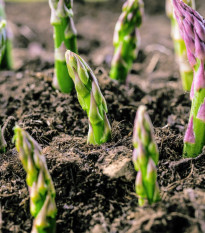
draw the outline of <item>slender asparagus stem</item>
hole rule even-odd
[[[3,58],[5,52],[6,46],[6,21],[4,20],[0,20],[0,65]]]
[[[115,48],[114,56],[113,57],[111,66],[110,77],[119,81],[120,82],[125,82],[127,75],[131,68],[134,60],[136,59],[138,51],[139,40],[139,36],[138,27],[140,27],[142,21],[143,7],[143,0],[127,0],[124,4],[122,9],[122,13],[120,16],[116,25],[113,39],[113,43]]]
[[[188,61],[187,57],[187,53],[185,43],[180,34],[180,33],[177,21],[176,20],[173,9],[172,0],[166,0],[166,8],[167,16],[170,18],[171,22],[171,35],[174,43],[174,47],[176,56],[176,59],[179,65],[179,68],[182,81],[182,84],[185,91],[190,91],[193,79],[193,70]],[[183,2],[184,2],[194,9],[195,9],[195,0],[183,0]]]
[[[64,93],[70,93],[73,87],[73,82],[68,73],[66,65],[65,56],[66,48],[74,52],[77,52],[77,43],[76,39],[77,35],[77,32],[74,25],[73,18],[73,13],[72,9],[73,1],[71,0],[49,0],[49,4],[51,9],[51,23],[54,28],[54,33],[55,55],[55,74],[53,82],[53,86],[58,89]]]
[[[11,32],[7,25],[4,25],[3,25],[4,37],[3,35],[4,39],[3,40],[5,41],[4,44],[3,51],[1,47],[0,50],[0,68],[5,69],[12,69],[13,67],[12,49],[12,39]],[[5,24],[6,20],[5,7],[4,1],[2,0],[0,0],[0,21],[2,21],[3,19],[4,23],[2,24]],[[2,37],[0,35],[0,40],[2,40]]]
[[[187,130],[185,134],[184,141],[184,148],[183,153],[184,157],[195,157],[200,154],[205,144],[205,70],[204,72],[205,66],[205,21],[201,15],[183,2],[179,0],[173,0],[173,4],[176,17],[180,30],[182,37],[184,40],[186,45],[188,58],[190,63],[194,70],[194,79],[192,85],[190,96],[192,103],[190,117]]]
[[[42,155],[40,146],[38,144],[29,134],[18,126],[16,126],[14,130],[15,134],[14,139],[15,140],[16,148],[19,153],[19,157],[27,174],[26,181],[29,188],[30,198],[30,210],[31,214],[35,217],[32,230],[32,233],[55,233],[55,218],[57,211],[55,201],[55,189],[50,175],[46,164],[45,157]]]
[[[88,116],[89,120],[89,129],[87,142],[91,144],[101,144],[106,142],[110,140],[111,136],[111,128],[108,120],[106,115],[107,111],[107,107],[106,102],[100,90],[97,79],[91,69],[87,64],[81,57],[74,53],[68,50],[66,53],[66,60],[69,74],[73,80],[75,85],[75,89],[76,89],[79,102],[82,107],[86,112]]]
[[[149,117],[146,111],[146,106],[140,106],[137,112],[134,125],[133,142],[134,149],[133,154],[133,163],[136,171],[138,171],[136,179],[136,192],[138,196],[138,202],[140,206],[142,206],[148,203],[151,204],[160,200],[160,196],[159,189],[157,182],[157,171],[156,166],[158,162],[159,154],[157,146],[154,139],[153,132],[153,127]]]

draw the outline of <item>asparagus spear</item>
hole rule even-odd
[[[52,180],[47,167],[45,157],[42,155],[40,146],[38,144],[28,133],[18,126],[16,126],[14,130],[15,134],[14,138],[16,146],[16,148],[19,153],[19,157],[27,174],[26,181],[29,188],[30,198],[30,211],[32,215],[35,219],[33,224],[32,233],[55,233],[55,218],[57,211],[55,201],[55,189]]]
[[[93,72],[86,62],[78,55],[69,50],[65,53],[68,71],[70,75],[74,82],[75,88],[77,92],[77,96],[80,104],[87,114],[89,119],[89,129],[87,142],[91,144],[101,144],[106,142],[110,140],[111,136],[111,128],[108,120],[106,115],[107,111],[107,107],[106,102],[101,92],[99,87],[98,82]]]
[[[184,146],[183,155],[186,157],[195,157],[200,154],[205,144],[205,70],[204,72],[205,66],[205,21],[201,15],[183,2],[178,0],[173,0],[173,4],[176,17],[180,30],[182,37],[184,40],[186,45],[188,58],[190,64],[193,68],[194,72],[194,79],[192,85],[190,96],[192,103],[190,117],[186,133],[184,139]]]
[[[49,0],[49,4],[51,9],[51,19],[50,21],[54,28],[54,33],[55,55],[55,75],[53,81],[53,86],[58,89],[64,93],[70,93],[73,87],[73,82],[68,73],[66,65],[65,57],[65,53],[67,49],[77,53],[77,40],[76,42],[77,32],[74,24],[73,17],[73,13],[72,9],[73,1],[71,0]]]
[[[153,127],[148,114],[146,112],[146,106],[140,106],[137,111],[135,120],[134,124],[133,141],[134,150],[133,151],[133,163],[136,171],[138,171],[136,179],[136,192],[138,196],[138,202],[140,206],[147,204],[151,204],[160,200],[160,196],[159,189],[157,182],[157,171],[156,166],[158,162],[159,154],[157,146],[154,139],[153,132]]]
[[[110,77],[119,81],[120,82],[125,82],[128,73],[133,63],[137,56],[139,41],[139,36],[138,27],[140,27],[142,21],[143,9],[143,0],[127,0],[124,4],[122,10],[122,14],[121,14],[115,27],[113,42],[115,49],[114,54],[111,65]]]
[[[1,34],[0,39],[1,43],[0,41],[1,44],[3,39],[4,43],[3,47],[0,47],[0,68],[7,69],[12,69],[13,65],[12,54],[12,48],[11,33],[9,28],[7,27],[6,22],[5,5],[3,0],[0,0],[0,22],[3,22],[0,27],[1,27],[0,31],[4,31],[3,32],[4,35],[2,37],[2,32],[0,32]]]
[[[6,47],[6,22],[5,20],[1,20],[0,23],[0,65],[2,60],[2,59],[4,55]]]
[[[182,84],[185,91],[190,91],[193,79],[193,70],[188,61],[187,57],[187,53],[185,44],[180,34],[179,28],[174,14],[173,9],[172,0],[166,0],[166,8],[167,16],[170,18],[171,22],[171,35],[174,43],[174,47],[177,61],[179,65],[179,68],[182,81]],[[195,0],[183,0],[183,2],[184,2],[194,9],[195,9]]]

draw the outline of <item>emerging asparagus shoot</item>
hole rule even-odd
[[[171,22],[171,35],[174,43],[174,47],[177,61],[179,65],[179,68],[182,81],[182,84],[185,91],[190,91],[193,79],[193,70],[188,61],[186,48],[185,43],[180,34],[179,28],[175,17],[173,9],[172,0],[166,0],[166,8],[167,16],[170,18]],[[195,0],[183,0],[183,2],[184,2],[194,9],[195,9]]]
[[[125,82],[128,74],[137,55],[139,43],[139,36],[138,27],[140,27],[142,21],[143,9],[143,0],[127,0],[124,4],[122,10],[122,14],[121,14],[115,27],[113,42],[115,49],[113,58],[111,66],[110,77],[119,81],[120,82]]]
[[[6,21],[5,6],[5,5],[3,0],[0,0],[0,68],[5,69],[12,69],[13,65],[12,54],[12,47],[11,34],[10,30],[7,25]]]
[[[33,224],[32,233],[55,233],[55,218],[57,211],[55,201],[55,195],[56,195],[53,183],[47,167],[45,157],[42,155],[40,146],[38,144],[29,134],[18,126],[16,126],[14,130],[15,134],[14,138],[16,146],[16,148],[19,153],[19,157],[27,174],[26,181],[29,188],[30,198],[30,211],[32,215],[35,219]]]
[[[4,152],[3,153],[6,151],[7,144],[4,137],[4,132],[0,126],[0,153]]]
[[[102,94],[99,87],[98,82],[93,72],[86,62],[82,58],[76,54],[68,50],[66,53],[66,58],[67,66],[69,74],[73,80],[75,85],[75,88],[77,92],[77,96],[80,104],[87,114],[89,119],[89,130],[87,142],[91,144],[101,144],[106,142],[110,140],[111,136],[111,128],[108,120],[106,115],[107,111],[107,107],[105,99]]]
[[[73,82],[68,73],[67,66],[66,68],[65,53],[67,49],[77,53],[77,39],[76,41],[77,33],[74,23],[73,18],[73,13],[72,9],[73,1],[71,0],[49,0],[49,4],[51,9],[51,23],[54,28],[54,33],[55,55],[55,75],[53,81],[53,86],[58,89],[64,93],[70,93],[73,87]]]
[[[190,7],[180,0],[173,0],[173,4],[177,21],[180,29],[181,35],[185,42],[187,50],[187,54],[190,64],[193,68],[194,72],[194,79],[192,85],[190,96],[192,103],[190,117],[187,130],[185,134],[184,141],[184,146],[183,155],[186,157],[194,157],[198,156],[201,152],[205,143],[205,70],[204,72],[205,66],[205,21],[201,15]]]
[[[138,202],[140,206],[147,204],[151,204],[160,200],[160,196],[159,189],[157,182],[157,171],[156,166],[158,162],[159,154],[157,146],[154,139],[153,132],[153,127],[149,117],[146,111],[146,106],[139,106],[134,123],[133,142],[134,149],[133,154],[133,163],[136,171],[138,171],[136,179],[136,192],[138,196]]]

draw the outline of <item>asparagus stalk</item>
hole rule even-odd
[[[192,85],[190,96],[192,103],[191,111],[188,125],[187,130],[185,134],[184,141],[184,148],[183,153],[184,157],[195,157],[200,154],[205,144],[205,70],[204,72],[205,66],[205,21],[201,15],[183,2],[178,0],[173,0],[173,4],[176,18],[179,25],[180,31],[186,45],[188,59],[190,64],[193,68],[194,72],[194,79]]]
[[[49,4],[51,9],[51,19],[50,21],[54,28],[54,33],[55,55],[55,75],[53,81],[53,86],[58,89],[64,93],[70,93],[73,87],[73,82],[68,73],[66,65],[65,57],[65,53],[67,49],[77,53],[77,40],[76,42],[77,32],[74,24],[73,17],[73,13],[72,9],[73,1],[71,0],[49,0]]]
[[[1,20],[0,23],[0,65],[2,60],[2,59],[4,55],[6,47],[6,22],[5,20]]]
[[[3,30],[3,35],[0,36],[1,44],[3,39],[4,43],[3,47],[0,47],[0,68],[7,69],[12,69],[13,65],[12,54],[12,47],[11,34],[10,30],[5,23],[6,23],[5,5],[3,0],[0,0],[0,22],[3,22],[0,27],[2,27],[0,30],[1,31]],[[2,32],[0,32],[1,33],[2,34]]]
[[[86,62],[78,55],[68,50],[65,55],[66,57],[67,66],[69,74],[73,80],[77,94],[78,99],[80,104],[87,114],[89,119],[89,129],[87,142],[91,144],[101,144],[106,142],[110,140],[111,136],[111,128],[108,120],[106,115],[107,111],[107,107],[105,99],[102,94],[99,87],[98,82],[93,72]]]
[[[19,153],[19,157],[27,174],[26,181],[29,188],[30,198],[30,211],[32,215],[35,219],[33,224],[32,233],[55,233],[55,218],[57,211],[55,201],[55,189],[52,180],[47,167],[45,157],[42,155],[40,146],[38,144],[29,134],[18,126],[16,126],[14,130],[15,134],[14,138],[16,146],[16,148]]]
[[[6,151],[7,144],[4,137],[4,133],[1,127],[0,128],[0,153],[4,152],[3,153]]]
[[[146,112],[146,106],[140,106],[137,111],[135,120],[134,124],[133,141],[134,150],[133,151],[133,163],[136,171],[138,171],[136,179],[136,192],[138,196],[138,202],[140,206],[147,204],[151,204],[160,200],[160,195],[159,188],[157,182],[157,171],[156,166],[158,162],[159,156],[158,148],[155,142],[153,132],[153,127],[149,116]]]
[[[139,36],[138,27],[140,27],[142,21],[143,9],[143,0],[127,0],[124,4],[122,9],[122,13],[119,18],[116,24],[114,33],[113,42],[115,49],[114,54],[111,65],[110,77],[117,80],[122,83],[125,82],[127,76],[132,66],[133,62],[137,57],[139,42]]]
[[[185,43],[180,34],[179,28],[174,14],[172,0],[166,0],[166,8],[167,16],[170,18],[171,22],[171,35],[174,43],[174,47],[176,56],[176,59],[179,65],[179,68],[182,81],[183,89],[186,91],[190,91],[193,79],[193,70],[188,61],[187,57],[187,53]],[[195,9],[195,0],[183,0],[183,2],[184,2],[194,9]]]

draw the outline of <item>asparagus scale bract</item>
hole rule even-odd
[[[67,49],[77,53],[77,39],[76,41],[77,33],[73,19],[73,13],[72,9],[73,1],[71,0],[49,0],[49,4],[51,9],[51,23],[54,28],[54,33],[55,55],[55,75],[53,81],[53,86],[58,89],[64,93],[70,93],[73,87],[73,82],[68,73],[67,66],[66,68],[65,53]]]
[[[9,28],[7,27],[5,9],[5,5],[3,0],[0,0],[0,68],[7,69],[12,69],[13,65],[12,52],[12,48],[11,33]]]
[[[179,0],[173,0],[173,2],[176,18],[179,25],[180,31],[186,45],[188,59],[190,64],[193,68],[194,72],[194,79],[192,85],[190,96],[192,103],[190,117],[186,133],[184,139],[184,148],[183,153],[185,157],[195,157],[200,154],[205,144],[205,21],[201,15],[183,2]]]
[[[119,18],[116,24],[114,33],[113,42],[115,49],[114,54],[111,65],[110,77],[119,81],[120,82],[125,82],[127,75],[131,68],[133,63],[137,56],[139,41],[139,36],[138,27],[141,25],[144,5],[142,0],[127,0],[124,4],[122,9],[122,13]]]
[[[66,53],[66,58],[67,66],[69,74],[73,80],[75,85],[75,88],[77,92],[77,96],[80,104],[87,114],[89,119],[89,130],[87,142],[91,144],[101,144],[106,142],[110,140],[111,136],[111,128],[108,120],[106,115],[107,111],[107,107],[105,99],[102,94],[98,84],[98,82],[93,72],[86,62],[78,55],[68,50]]]
[[[138,196],[138,202],[140,206],[147,204],[151,204],[160,200],[160,196],[159,189],[157,182],[157,171],[156,167],[159,158],[159,154],[157,146],[154,139],[153,132],[153,127],[150,119],[146,111],[146,106],[140,106],[137,111],[135,121],[134,123],[133,142],[134,149],[133,154],[133,163],[136,171],[138,171],[136,179],[136,192]]]
[[[171,22],[171,35],[174,43],[174,47],[177,61],[179,65],[179,68],[182,81],[182,84],[185,91],[190,91],[193,79],[193,70],[189,63],[187,56],[187,53],[185,43],[182,37],[181,37],[177,21],[175,16],[174,13],[173,7],[172,0],[166,0],[166,8],[167,16],[170,18]],[[183,2],[184,2],[194,9],[195,9],[195,0],[183,0]]]
[[[55,219],[57,211],[55,201],[55,195],[56,195],[53,183],[46,164],[45,157],[42,155],[40,146],[38,144],[29,134],[18,126],[16,126],[14,130],[15,134],[14,138],[16,146],[16,148],[19,153],[19,157],[27,174],[26,181],[29,188],[30,198],[30,211],[32,215],[35,219],[33,224],[32,233],[55,233]]]

